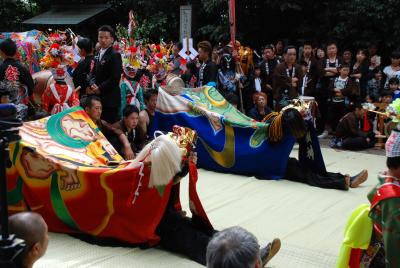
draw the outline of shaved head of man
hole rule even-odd
[[[47,225],[44,220],[39,214],[32,212],[22,212],[9,217],[9,232],[16,235],[16,237],[25,240],[26,248],[23,253],[20,257],[20,266],[26,268],[31,268],[36,261],[44,255],[47,249],[48,243],[48,229]]]

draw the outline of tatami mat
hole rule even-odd
[[[338,152],[331,149],[323,149],[324,158],[329,171],[354,174],[365,168],[370,172],[369,180],[360,188],[343,191],[321,189],[288,181],[261,181],[254,178],[201,170],[199,176],[198,191],[203,204],[215,228],[220,229],[236,225],[242,226],[255,234],[263,245],[276,236],[282,239],[282,248],[278,255],[270,262],[269,267],[311,268],[334,267],[343,234],[343,228],[351,211],[360,204],[367,202],[366,195],[376,182],[376,174],[385,169],[385,156],[348,152]],[[103,247],[89,244],[63,234],[50,234],[50,242],[48,252],[34,267],[47,267],[159,267],[188,268],[201,266],[180,256],[157,249],[143,250],[136,248]],[[183,182],[181,196],[183,205],[187,209],[187,183]],[[298,153],[294,148],[293,157]]]

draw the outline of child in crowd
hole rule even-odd
[[[392,95],[392,101],[393,101],[400,97],[400,91],[399,86],[400,82],[398,78],[397,77],[393,77],[389,79],[389,89]]]
[[[339,76],[333,79],[330,84],[329,90],[332,94],[332,100],[331,104],[329,108],[328,117],[328,123],[334,132],[338,123],[341,117],[345,115],[350,102],[354,101],[359,94],[359,88],[358,84],[354,80],[349,77],[350,71],[350,66],[347,64],[343,64],[338,67]]]
[[[382,71],[379,69],[381,68],[376,68],[372,70],[373,76],[373,78],[368,81],[367,86],[367,95],[368,95],[375,98],[376,99],[378,99],[382,90]]]
[[[390,91],[386,90],[382,92],[380,100],[381,103],[389,104],[392,103],[393,99],[392,93]]]

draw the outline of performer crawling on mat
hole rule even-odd
[[[190,218],[186,217],[183,212],[177,212],[174,206],[176,198],[179,198],[179,187],[173,187],[168,204],[163,216],[157,228],[156,232],[161,238],[160,243],[160,247],[169,251],[182,254],[203,265],[206,265],[206,253],[208,244],[214,234],[219,232],[204,224],[198,216],[194,215]],[[263,268],[279,250],[281,243],[279,239],[275,239],[266,246],[260,249],[260,254]],[[188,161],[183,163],[182,171],[177,174],[174,179],[175,183],[178,183],[188,172]],[[197,162],[197,157],[195,153],[192,153],[189,161]]]
[[[363,170],[356,175],[352,176],[345,174],[328,172],[326,171],[317,136],[313,124],[309,121],[304,121],[298,111],[294,109],[288,109],[283,115],[283,120],[290,131],[299,143],[299,160],[295,158],[289,157],[285,174],[284,179],[308,184],[312,186],[331,189],[347,190],[350,188],[355,188],[367,180],[368,176],[368,170]]]

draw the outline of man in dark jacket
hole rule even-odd
[[[297,52],[295,46],[289,46],[284,49],[284,62],[279,64],[275,69],[273,76],[273,96],[275,103],[275,111],[280,111],[281,109],[289,104],[289,100],[296,98],[299,94],[300,81],[302,80],[303,74],[300,66],[296,62]]]
[[[361,150],[373,147],[374,143],[373,136],[370,134],[362,131],[360,127],[360,121],[365,117],[365,111],[360,103],[356,103],[352,109],[353,111],[347,114],[340,120],[338,125],[336,129],[336,139],[332,143],[332,147],[337,147],[349,150]]]
[[[95,65],[91,75],[90,89],[88,90],[88,94],[95,94],[99,96],[103,105],[102,119],[110,123],[114,123],[119,120],[119,113],[121,102],[121,97],[119,85],[122,72],[122,62],[121,55],[113,49],[112,45],[113,45],[115,38],[114,30],[109,25],[104,25],[99,28],[98,33],[98,41],[100,46],[100,50],[95,57]]]
[[[88,38],[80,38],[77,43],[79,50],[79,54],[81,55],[81,59],[78,64],[72,75],[73,80],[75,88],[80,87],[80,91],[81,95],[86,94],[86,91],[89,86],[89,76],[94,66],[93,45],[92,41]]]
[[[274,50],[274,46],[272,45],[267,45],[263,50],[263,55],[262,53],[263,60],[260,64],[261,75],[262,83],[262,91],[267,94],[268,98],[268,105],[271,109],[275,108],[273,107],[272,86],[272,76],[277,65],[281,63],[279,59],[276,56]]]
[[[203,41],[199,43],[198,44],[198,48],[200,64],[199,75],[199,81],[198,85],[199,87],[208,85],[209,86],[217,87],[217,82],[218,70],[217,66],[211,59],[212,47],[209,41]]]
[[[6,80],[13,83],[16,83],[19,91],[14,94],[10,99],[11,102],[15,104],[22,104],[27,105],[29,100],[28,97],[32,95],[33,91],[34,83],[31,75],[26,67],[19,62],[16,58],[17,48],[16,44],[13,40],[9,39],[4,39],[0,44],[0,57],[4,60],[0,67],[0,81],[4,81]]]

